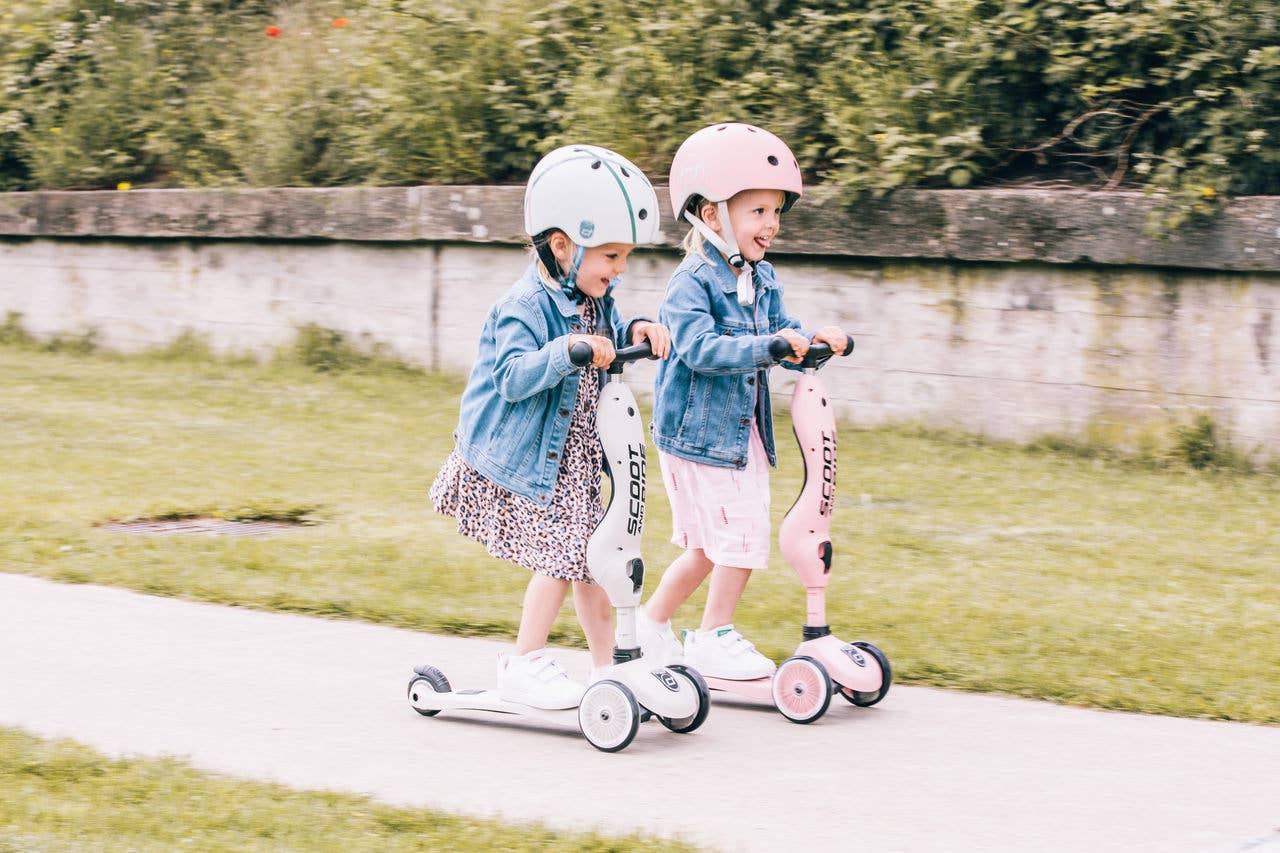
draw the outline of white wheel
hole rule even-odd
[[[833,690],[832,683],[825,669],[819,661],[806,656],[794,656],[783,662],[776,671],[772,683],[772,692],[775,706],[786,718],[796,723],[807,724],[821,717],[829,706]]]
[[[611,680],[602,680],[587,688],[578,709],[578,717],[581,730],[589,742],[598,749],[608,752],[617,752],[628,746],[637,733],[640,720],[639,706],[632,691],[621,683]]]

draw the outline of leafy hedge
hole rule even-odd
[[[221,185],[314,185],[521,181],[541,153],[571,139],[614,146],[660,177],[680,140],[705,123],[732,118],[764,124],[791,142],[811,180],[880,193],[897,187],[1066,183],[1100,188],[1143,187],[1169,194],[1173,223],[1225,194],[1280,194],[1280,13],[1276,0],[890,0],[803,3],[786,0],[353,0],[51,0],[10,0],[0,22],[0,189]]]

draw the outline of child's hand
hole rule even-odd
[[[777,334],[786,339],[792,346],[793,354],[782,359],[792,363],[800,363],[809,349],[810,341],[792,329],[786,328],[779,331]]]
[[[633,325],[631,345],[638,344],[647,339],[655,356],[665,359],[670,351],[670,334],[668,329],[659,323],[647,322],[640,322]]]
[[[584,342],[591,346],[593,352],[592,367],[607,368],[614,359],[615,349],[611,339],[603,336],[579,334],[570,334],[568,342],[568,348],[579,342]]]
[[[814,338],[814,342],[819,342],[829,344],[836,355],[842,355],[848,342],[848,337],[844,331],[838,326],[827,326],[818,331]]]

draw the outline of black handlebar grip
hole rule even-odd
[[[769,354],[774,360],[779,361],[788,356],[793,354],[792,344],[784,337],[780,335],[773,337],[770,341],[768,347]]]
[[[834,351],[827,343],[813,342],[809,347],[802,361],[802,366],[807,367],[817,366],[834,355]],[[794,352],[790,343],[785,337],[778,335],[771,339],[768,346],[769,355],[776,361],[780,361]],[[847,356],[852,353],[854,346],[854,341],[852,337],[847,335],[845,348],[842,355]]]
[[[581,367],[589,365],[593,361],[594,353],[593,348],[587,343],[583,341],[579,341],[569,347],[569,358],[571,363],[576,367]]]
[[[645,359],[655,359],[650,342],[646,341],[616,350],[615,355],[614,362],[630,362]]]

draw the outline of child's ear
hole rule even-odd
[[[552,233],[548,239],[548,244],[553,254],[560,262],[565,263],[569,261],[572,255],[573,249],[572,243],[564,232],[556,230]]]
[[[721,225],[719,219],[719,210],[718,205],[710,202],[705,202],[701,207],[699,211],[700,218],[711,228],[718,233],[721,229]]]

